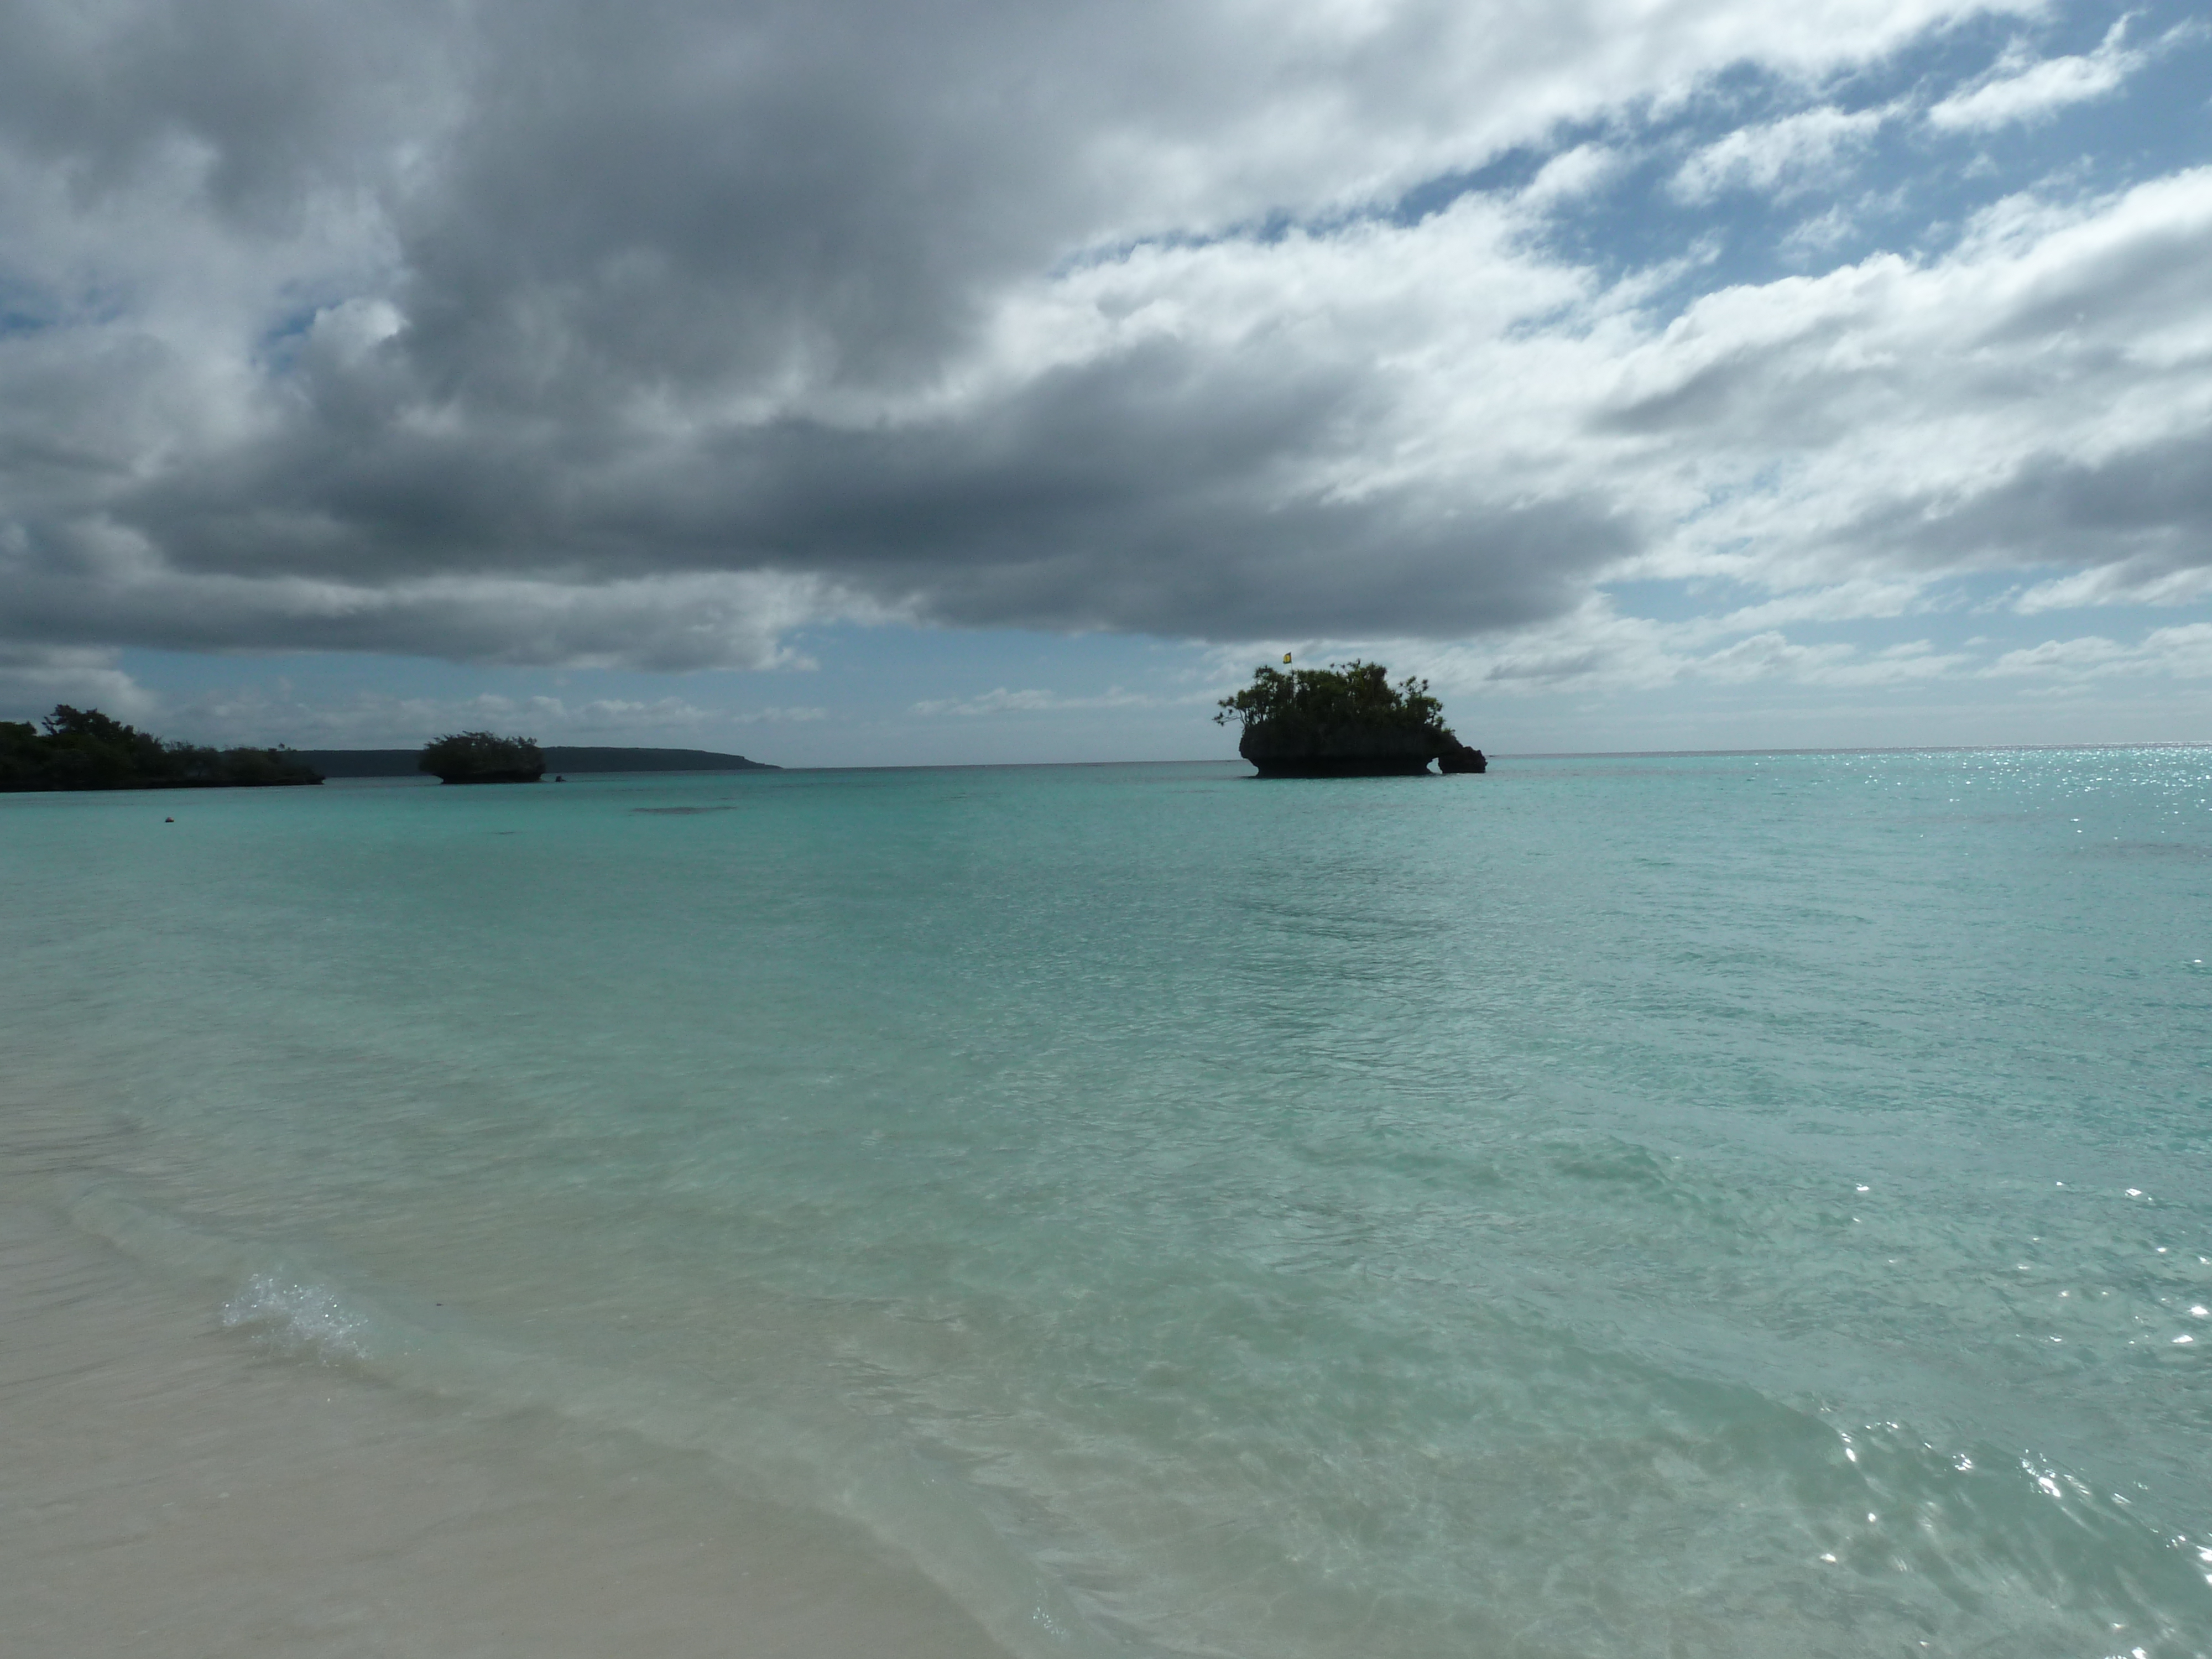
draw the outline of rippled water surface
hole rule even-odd
[[[868,1524],[1024,1652],[1251,1656],[2204,1655],[2212,1638],[2212,751],[2147,750],[1506,761],[1484,778],[1259,783],[1235,767],[1166,766],[628,778],[474,791],[410,787],[0,799],[0,1044],[9,1056],[0,1168],[188,1286],[234,1341],[411,1389],[540,1407],[685,1453]]]

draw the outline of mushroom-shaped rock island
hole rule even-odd
[[[1441,702],[1429,694],[1428,682],[1409,677],[1394,687],[1384,665],[1356,660],[1321,670],[1296,670],[1286,673],[1265,665],[1255,671],[1253,684],[1221,700],[1216,722],[1242,724],[1239,753],[1265,777],[1344,777],[1426,774],[1433,760],[1446,772],[1480,773],[1487,768],[1481,752],[1461,743],[1443,720]]]
[[[435,775],[445,784],[465,784],[540,781],[546,769],[542,751],[532,738],[500,736],[487,731],[449,734],[425,746],[417,761],[417,770]]]

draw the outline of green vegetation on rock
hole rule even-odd
[[[486,731],[448,734],[425,746],[417,760],[418,771],[437,775],[443,783],[457,784],[538,781],[545,770],[544,755],[534,739],[520,737],[502,737]]]
[[[60,705],[36,727],[26,722],[0,721],[0,792],[277,786],[320,784],[322,777],[286,749],[237,748],[224,750],[162,740],[94,710]]]
[[[1252,684],[1220,701],[1217,724],[1237,719],[1249,729],[1261,726],[1285,734],[1294,731],[1322,731],[1357,726],[1443,735],[1442,702],[1429,694],[1429,682],[1408,677],[1394,688],[1385,665],[1356,660],[1320,670],[1296,669],[1287,674],[1267,665],[1256,669]]]

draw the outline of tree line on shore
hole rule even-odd
[[[78,709],[62,703],[39,724],[0,720],[0,792],[286,786],[320,784],[323,777],[284,748],[216,748],[164,740],[93,709]]]
[[[60,704],[38,724],[0,720],[0,792],[111,790],[320,784],[324,777],[289,747],[222,749],[162,739],[98,711]],[[475,732],[446,735],[422,748],[417,768],[449,783],[536,781],[544,770],[543,752],[530,738]]]

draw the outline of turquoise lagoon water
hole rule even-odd
[[[0,1168],[166,1273],[240,1346],[648,1443],[865,1523],[1023,1654],[1320,1656],[2204,1655],[2212,1626],[2212,750],[2175,749],[1508,760],[1486,778],[1261,783],[1224,764],[628,778],[477,792],[412,787],[0,799],[0,1046],[9,1058]]]

